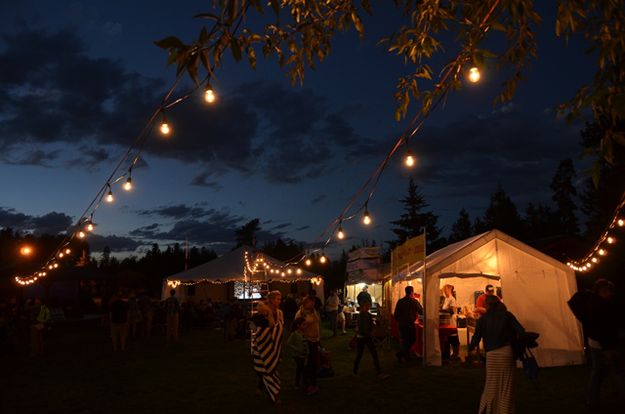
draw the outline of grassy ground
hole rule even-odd
[[[48,339],[46,355],[32,359],[23,354],[1,355],[2,368],[0,413],[161,413],[165,412],[196,413],[261,413],[268,412],[301,413],[339,412],[344,413],[374,413],[407,412],[459,414],[476,412],[484,380],[484,369],[457,365],[425,369],[416,364],[409,366],[398,365],[390,348],[381,352],[382,368],[392,376],[382,381],[376,379],[370,356],[365,352],[358,378],[350,375],[354,354],[347,346],[350,336],[323,339],[324,346],[333,352],[334,378],[320,379],[320,394],[307,397],[291,385],[294,373],[292,361],[285,359],[280,368],[283,380],[282,406],[274,407],[267,398],[256,397],[254,393],[256,381],[249,354],[249,343],[242,341],[224,342],[219,331],[198,329],[185,333],[178,344],[166,345],[162,337],[133,340],[125,354],[112,354],[106,330],[95,327],[57,328]],[[583,397],[587,375],[587,367],[565,367],[541,370],[538,389],[519,373],[517,409],[521,413],[565,412],[569,414],[584,412]],[[606,399],[614,405],[614,395],[607,395]],[[610,412],[621,412],[614,408]]]

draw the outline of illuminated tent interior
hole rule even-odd
[[[260,298],[260,289],[279,290],[285,295],[289,293],[308,293],[311,288],[315,290],[319,298],[323,301],[324,282],[322,277],[307,271],[299,266],[288,265],[248,246],[242,246],[211,261],[179,273],[164,278],[162,297],[167,298],[172,288],[176,290],[176,295],[180,300],[197,301],[210,298],[214,301],[226,302],[235,298],[241,299]]]
[[[458,306],[474,306],[475,291],[482,291],[488,283],[500,289],[505,304],[527,330],[540,333],[539,347],[533,350],[540,367],[581,364],[584,360],[582,328],[569,309],[566,302],[577,290],[574,271],[564,264],[497,230],[493,230],[450,245],[427,256],[425,263],[425,279],[423,261],[410,265],[406,273],[393,275],[393,306],[403,296],[405,285],[413,285],[416,293],[423,294],[423,279],[426,286],[425,358],[428,365],[441,365],[441,351],[438,339],[440,288],[447,283],[455,286]]]

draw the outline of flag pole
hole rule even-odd
[[[424,228],[423,235],[423,275],[422,279],[423,307],[423,367],[427,366],[427,352],[426,354],[427,346],[427,328],[429,324],[427,322],[427,273],[426,274],[427,269],[426,265],[427,257],[427,252],[426,248],[427,242],[426,235],[426,231]]]

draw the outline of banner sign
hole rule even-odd
[[[395,275],[405,266],[411,264],[421,261],[425,259],[425,234],[409,239],[401,245],[393,249],[391,256],[391,264],[392,274]]]

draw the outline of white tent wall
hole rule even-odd
[[[570,311],[566,303],[577,290],[574,272],[562,266],[556,267],[505,242],[497,240],[499,252],[499,266],[502,277],[502,288],[505,304],[527,330],[540,333],[539,346],[534,352],[540,366],[555,366],[580,364],[584,362],[583,345],[583,338],[580,325]]]
[[[375,302],[383,306],[384,302],[383,293],[383,286],[381,283],[365,284],[367,283],[357,283],[355,284],[350,284],[346,285],[346,293],[345,297],[352,301],[356,302],[357,296],[361,291],[363,287],[367,284],[369,294],[370,294]]]
[[[499,275],[505,304],[515,315],[526,330],[540,332],[539,347],[534,353],[540,366],[557,366],[583,363],[583,341],[580,327],[567,307],[566,302],[576,290],[574,273],[564,265],[500,232],[494,231],[486,242],[477,244],[468,252],[459,252],[442,261],[430,271],[426,266],[426,330],[425,348],[426,360],[429,365],[441,365],[441,355],[438,337],[440,287],[446,283],[450,283],[450,279],[440,278],[442,274],[476,274]],[[479,291],[487,284],[499,285],[496,281],[476,276]],[[402,296],[393,296],[398,299]]]

